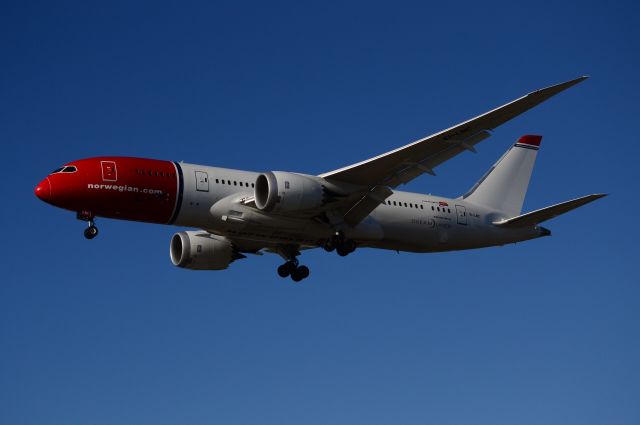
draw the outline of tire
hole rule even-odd
[[[345,246],[341,245],[339,245],[336,249],[336,253],[337,251],[338,255],[343,257],[348,255],[351,251],[347,250]]]
[[[280,277],[285,278],[289,276],[291,274],[292,270],[291,264],[287,262],[281,265],[277,268],[277,272]]]
[[[304,266],[299,266],[291,273],[291,277],[294,282],[299,282],[304,279],[308,277],[310,273],[308,267]]]
[[[331,252],[335,250],[336,248],[336,246],[333,240],[332,239],[328,239],[324,244],[324,246],[323,247],[326,252]]]
[[[356,245],[354,241],[352,240],[346,240],[343,245],[345,249],[348,253],[351,253],[355,251],[356,247]]]
[[[88,240],[95,238],[98,234],[99,233],[97,227],[94,226],[90,226],[84,230],[84,234],[85,238],[90,239]]]
[[[310,274],[310,270],[309,269],[307,266],[302,265],[296,269],[296,273],[300,275],[302,279],[306,279]]]

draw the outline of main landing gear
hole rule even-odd
[[[94,217],[91,213],[82,211],[77,213],[77,219],[88,222],[88,227],[84,231],[84,237],[90,240],[96,237],[99,232],[97,227],[95,226]]]
[[[280,277],[285,278],[290,276],[294,282],[299,282],[309,276],[310,272],[309,268],[303,265],[299,265],[297,258],[286,262],[277,268],[277,272]]]
[[[335,250],[340,256],[345,256],[355,251],[356,247],[356,243],[352,240],[348,239],[347,240],[341,232],[337,232],[334,236],[326,240],[323,247],[327,252],[331,252]]]
[[[297,257],[301,254],[295,246],[288,245],[286,246],[282,246],[275,251],[286,261],[286,262],[278,267],[277,270],[278,275],[283,278],[290,277],[295,282],[299,282],[308,277],[310,273],[308,266],[300,265]]]

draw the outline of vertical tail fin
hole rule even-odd
[[[508,217],[514,217],[520,214],[541,140],[543,136],[531,135],[525,135],[519,139],[463,197],[470,202],[487,206],[504,213]]]

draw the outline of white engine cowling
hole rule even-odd
[[[324,205],[327,201],[327,192],[323,184],[313,177],[294,173],[274,171],[260,174],[257,178],[255,186],[255,203],[258,209],[267,212],[292,211],[297,211],[311,209]]]
[[[200,270],[222,270],[227,268],[231,262],[239,258],[245,258],[242,254],[236,253],[230,241],[223,237],[216,236],[204,231],[183,231],[173,235],[170,245],[170,255],[172,263],[176,266],[189,269]]]

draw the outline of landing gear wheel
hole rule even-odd
[[[345,246],[344,245],[339,245],[336,249],[336,253],[337,251],[338,255],[343,257],[348,255],[351,251],[347,250]]]
[[[356,245],[354,241],[350,240],[346,240],[337,246],[336,250],[339,256],[346,256],[351,253],[355,251],[356,247]]]
[[[300,266],[293,270],[292,274],[291,272],[291,277],[294,282],[299,282],[304,279],[308,277],[310,273],[308,267],[303,265],[304,266]]]
[[[94,225],[92,224],[84,230],[84,237],[90,240],[94,238],[98,235],[98,228]]]
[[[324,244],[323,247],[326,252],[331,252],[335,250],[336,248],[336,244],[334,240],[332,239],[327,239]]]
[[[295,263],[291,261],[287,261],[287,262],[278,267],[277,272],[280,277],[285,278],[291,275],[296,269],[296,265]]]

